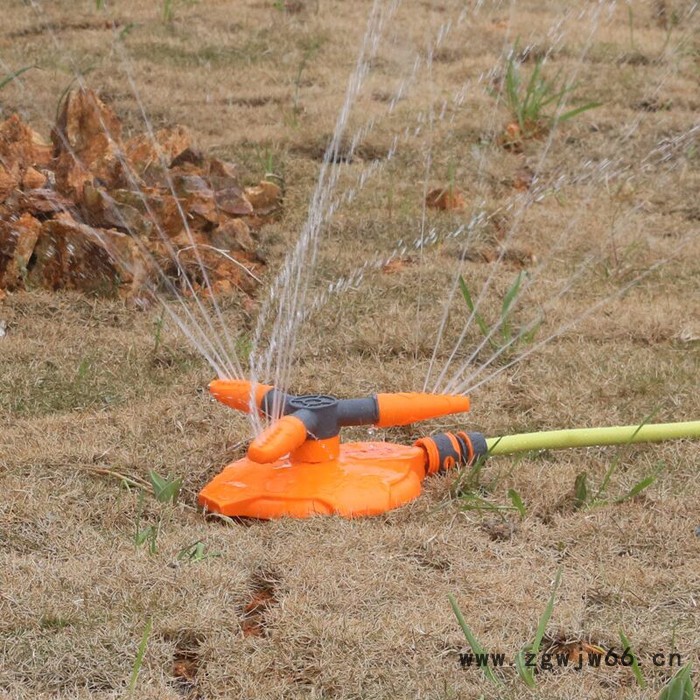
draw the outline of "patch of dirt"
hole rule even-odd
[[[30,37],[40,35],[49,35],[58,34],[71,31],[111,31],[122,27],[123,23],[118,20],[113,20],[108,20],[85,21],[75,22],[66,21],[57,23],[49,22],[41,23],[12,32],[7,35],[11,38],[19,38]]]
[[[346,140],[341,141],[340,145],[334,153],[328,154],[327,150],[332,138],[328,135],[321,138],[317,138],[310,142],[294,144],[290,149],[293,154],[305,157],[321,163],[329,159],[334,163],[342,163],[349,164],[358,162],[382,160],[386,158],[390,147],[369,141],[361,143],[352,148],[351,143]]]
[[[426,205],[430,208],[446,211],[459,210],[463,209],[466,203],[463,193],[456,187],[451,187],[437,188],[430,191],[426,196]]]
[[[173,654],[172,674],[176,689],[184,696],[193,700],[202,697],[197,691],[197,675],[201,668],[200,647],[204,637],[193,633],[180,634],[177,640]]]
[[[266,637],[268,633],[267,612],[278,603],[277,594],[277,577],[268,573],[259,573],[252,580],[249,600],[244,604],[242,613],[239,622],[244,637]]]

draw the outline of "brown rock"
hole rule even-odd
[[[49,215],[60,212],[65,212],[74,210],[73,202],[51,189],[42,188],[29,190],[24,192],[17,189],[7,201],[13,212],[28,212],[32,214]]]
[[[520,126],[514,122],[508,124],[498,138],[498,141],[501,146],[507,150],[517,153],[521,153],[523,149],[523,135]]]
[[[230,280],[226,279],[219,279],[213,283],[212,288],[214,296],[225,296],[233,293],[235,289],[234,284]]]
[[[171,181],[174,189],[177,196],[187,196],[191,194],[197,194],[205,192],[210,192],[210,188],[207,182],[202,176],[194,174],[181,174],[179,173],[172,176]]]
[[[53,148],[16,116],[0,123],[0,285],[13,288],[24,283],[51,289],[76,289],[92,293],[127,293],[135,300],[146,290],[146,282],[156,282],[155,268],[145,260],[156,261],[166,274],[201,291],[210,286],[222,294],[236,289],[252,290],[258,282],[255,246],[247,221],[261,225],[269,214],[280,209],[281,189],[268,181],[244,191],[236,165],[219,159],[207,159],[191,145],[190,135],[181,127],[160,130],[154,137],[142,135],[122,144],[120,119],[92,91],[81,89],[67,94],[52,134]]]
[[[9,168],[0,161],[0,201],[5,199],[19,186],[19,175],[16,169]]]
[[[41,229],[41,222],[25,212],[16,222],[0,222],[0,287],[11,289],[21,286],[27,273],[30,260]]]
[[[245,188],[245,195],[252,206],[256,215],[261,216],[266,216],[276,211],[279,207],[282,197],[282,192],[279,186],[271,182],[262,180],[257,187]]]
[[[181,203],[174,197],[170,195],[155,195],[148,198],[149,208],[149,216],[154,222],[158,235],[171,237],[176,235],[185,228],[185,221],[183,221],[183,213]]]
[[[211,244],[216,248],[229,251],[236,251],[251,252],[255,249],[255,244],[251,236],[249,227],[242,219],[230,219],[213,231],[210,235]]]
[[[257,282],[254,272],[255,266],[249,261],[245,259],[236,262],[224,258],[213,269],[213,288],[217,283],[221,286],[218,288],[224,293],[227,281],[232,286],[228,289],[234,287],[246,293],[252,293],[255,289]]]
[[[185,209],[192,218],[192,222],[195,227],[205,226],[219,223],[219,212],[213,192],[208,191],[201,193],[192,195],[186,200]]]
[[[189,132],[182,126],[162,129],[156,132],[153,139],[147,134],[131,138],[125,145],[126,157],[134,171],[147,179],[149,183],[163,182],[168,165],[179,155],[191,147],[191,138]]]
[[[216,191],[215,196],[216,203],[219,209],[225,213],[234,216],[244,216],[253,213],[253,207],[240,187],[231,186],[225,189]]]
[[[179,200],[169,194],[162,194],[155,189],[138,192],[127,190],[116,190],[111,193],[116,202],[129,205],[136,209],[152,228],[152,238],[169,237],[175,237],[182,231],[185,225],[181,211],[182,206]]]
[[[93,184],[96,179],[110,187],[120,186],[124,179],[124,170],[120,160],[121,123],[112,110],[103,103],[92,90],[79,89],[68,94],[63,104],[52,138],[57,159],[56,168],[56,184],[59,191],[78,201],[82,199],[85,183]]]
[[[208,228],[219,223],[219,214],[214,194],[206,180],[199,174],[184,174],[180,172],[172,175],[172,183],[173,189],[177,195],[187,219],[188,225],[197,228]],[[180,216],[179,227],[183,227],[185,223]]]
[[[412,265],[415,264],[415,260],[410,257],[405,257],[403,258],[396,258],[387,262],[387,263],[382,266],[381,270],[386,274],[392,274],[400,272]]]
[[[118,202],[105,190],[86,185],[84,191],[83,211],[88,224],[94,226],[111,229],[115,229],[138,236],[149,237],[153,232],[154,227],[153,222],[144,217],[137,208],[129,204]]]
[[[17,115],[13,115],[0,124],[0,202],[8,196],[19,186],[28,168],[33,165],[35,160],[34,143],[34,133],[29,127],[25,125]]]
[[[237,166],[233,163],[214,158],[209,161],[208,166],[207,179],[211,188],[215,191],[225,190],[231,188],[235,188],[240,191],[243,192],[240,182],[240,175]]]
[[[30,129],[32,140],[32,165],[45,168],[50,165],[53,158],[53,148],[51,144],[46,142],[41,135],[35,131]]]
[[[238,182],[240,178],[240,174],[237,165],[233,163],[221,160],[213,157],[209,162],[209,176],[225,178],[233,181]]]
[[[170,169],[185,166],[195,166],[198,168],[202,166],[204,162],[204,157],[201,151],[192,147],[188,147],[174,157],[170,163]]]
[[[47,182],[47,177],[42,173],[31,166],[27,168],[22,179],[21,185],[26,190],[31,190],[43,188]]]
[[[43,223],[34,251],[35,262],[28,274],[28,283],[51,290],[64,289],[74,289],[89,293],[112,295],[117,293],[123,282],[140,283],[145,277],[145,269],[134,240],[129,236],[116,231],[97,229],[75,222],[70,216],[64,214],[55,219]]]
[[[515,172],[512,182],[514,188],[521,192],[529,190],[533,183],[535,178],[535,174],[526,164]]]

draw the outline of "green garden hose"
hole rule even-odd
[[[503,455],[536,450],[613,445],[622,445],[635,443],[658,442],[672,439],[689,438],[700,438],[700,421],[690,421],[686,422],[576,429],[570,429],[512,435],[485,439],[489,455]]]
[[[444,471],[458,465],[474,464],[479,458],[550,449],[558,449],[654,442],[685,438],[700,438],[700,420],[675,423],[634,425],[596,428],[570,429],[522,434],[488,438],[477,432],[442,433],[417,440],[416,445],[422,447],[426,454],[427,473]]]

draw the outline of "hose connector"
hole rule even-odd
[[[478,459],[486,456],[488,452],[486,439],[483,434],[476,432],[459,432],[455,433],[442,433],[420,439],[413,444],[426,452],[426,474],[432,474],[444,472],[455,467],[475,464]]]

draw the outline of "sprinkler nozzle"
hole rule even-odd
[[[242,412],[250,413],[252,404],[260,409],[263,397],[274,387],[267,385],[254,383],[246,380],[219,379],[211,381],[208,388],[211,394],[216,400],[230,407]]]
[[[459,395],[441,395],[422,393],[395,393],[393,394],[376,394],[376,400],[378,405],[379,419],[376,425],[380,427],[407,425],[411,423],[427,419],[455,413],[468,412],[470,408],[470,398]]]
[[[307,428],[303,421],[294,415],[287,415],[272,424],[257,437],[249,446],[248,455],[251,460],[260,463],[267,463],[272,462],[300,447],[307,440]]]

